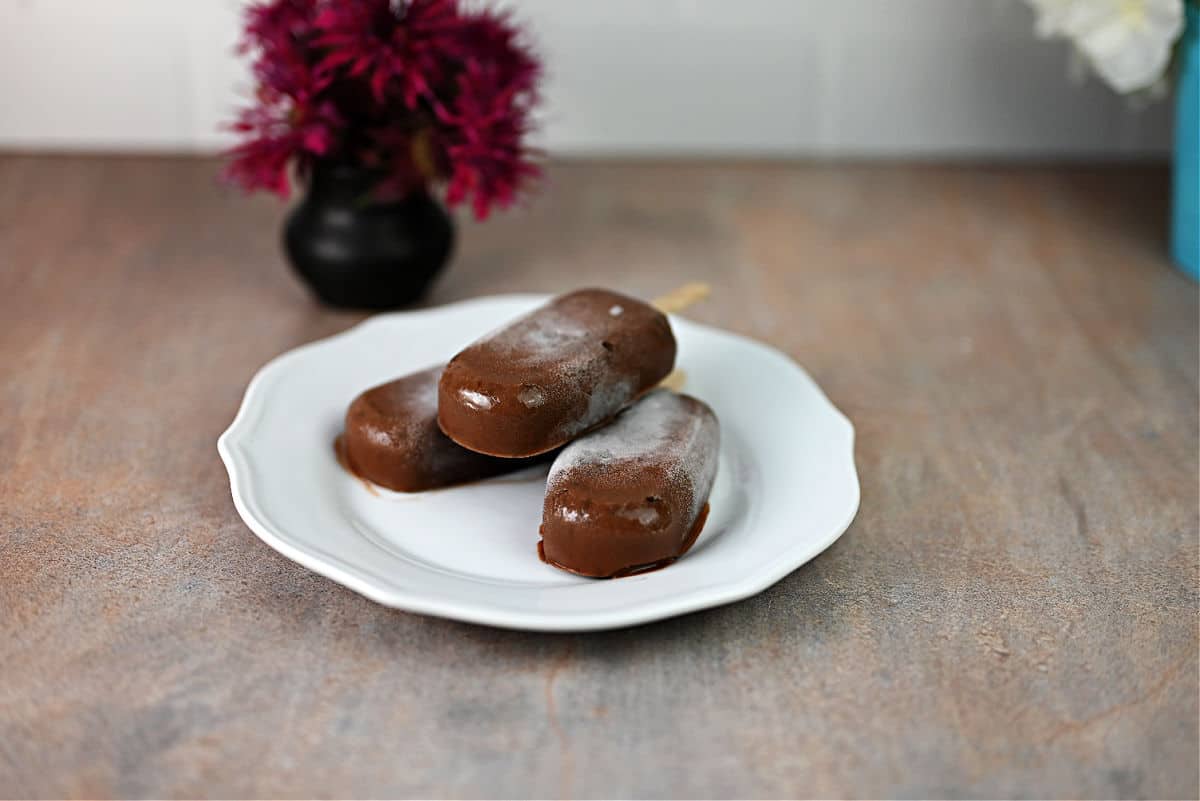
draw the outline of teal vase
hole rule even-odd
[[[1194,280],[1200,281],[1200,6],[1192,2],[1186,2],[1187,26],[1180,42],[1175,141],[1174,146],[1173,200],[1171,246],[1173,259],[1180,269]]]

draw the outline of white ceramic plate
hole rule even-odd
[[[252,379],[235,420],[219,439],[218,449],[228,471],[236,509],[252,531],[284,556],[380,603],[405,610],[495,626],[545,631],[583,631],[629,626],[735,601],[762,591],[824,550],[847,529],[859,505],[859,487],[853,459],[853,428],[800,367],[778,351],[729,333],[672,317],[687,392],[708,402],[720,418],[722,441],[718,477],[710,500],[712,512],[697,543],[685,557],[663,570],[615,580],[590,580],[540,563],[536,553],[546,467],[462,487],[417,494],[373,489],[341,470],[332,447],[348,403],[363,389],[447,359],[470,341],[547,300],[543,296],[515,295],[486,298],[429,310],[376,316],[341,334],[297,348],[269,362]]]

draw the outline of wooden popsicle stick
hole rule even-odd
[[[653,300],[650,304],[665,314],[677,313],[708,297],[711,292],[711,286],[702,282],[689,282]]]
[[[658,386],[677,392],[681,391],[686,381],[686,372],[681,369],[674,369],[660,382]]]
[[[683,285],[668,293],[654,300],[651,304],[660,311],[667,314],[679,312],[708,297],[711,292],[710,285],[700,282],[692,282]],[[675,369],[660,382],[659,386],[678,392],[683,386],[686,381],[686,373],[680,369]]]

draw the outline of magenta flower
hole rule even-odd
[[[386,102],[388,89],[395,91],[410,109],[416,108],[420,98],[452,76],[455,60],[465,56],[460,31],[464,23],[455,0],[412,0],[395,8],[388,0],[345,0],[323,6],[314,23],[318,31],[314,44],[327,50],[317,67],[323,75],[343,68],[349,76],[365,78],[377,102]]]
[[[290,194],[288,164],[296,159],[301,172],[306,171],[311,160],[331,154],[336,138],[336,130],[344,122],[333,104],[326,102],[305,106],[290,102],[281,96],[272,101],[264,100],[260,105],[244,110],[232,127],[246,139],[231,151],[232,159],[226,170],[227,176],[248,190],[260,189],[273,192],[285,200]]]
[[[444,148],[451,171],[446,196],[450,206],[469,200],[478,219],[485,219],[493,205],[505,209],[513,203],[521,186],[540,172],[531,161],[522,141],[528,132],[527,110],[520,107],[529,101],[516,82],[503,83],[497,74],[498,70],[474,64],[458,79],[459,90],[451,106],[438,108],[438,116],[443,125]]]
[[[248,190],[264,189],[288,196],[288,169],[294,165],[303,175],[316,159],[326,158],[362,165],[378,171],[380,192],[401,194],[444,182],[448,204],[469,203],[477,217],[485,218],[493,207],[507,207],[539,172],[526,143],[541,69],[508,14],[489,10],[464,10],[459,0],[273,0],[252,5],[247,12],[244,50],[253,54],[252,70],[259,85],[258,104],[241,112],[233,126],[243,140],[232,152],[227,175]]]

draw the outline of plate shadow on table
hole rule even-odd
[[[377,647],[411,649],[412,638],[453,639],[457,645],[491,658],[541,664],[549,654],[569,648],[576,659],[596,658],[601,661],[620,661],[646,648],[661,653],[674,647],[703,646],[720,648],[723,641],[737,642],[739,647],[778,639],[786,632],[788,638],[835,639],[848,624],[842,610],[855,601],[853,597],[836,589],[841,581],[830,581],[830,572],[842,573],[848,543],[854,533],[853,528],[821,554],[760,593],[737,602],[642,625],[604,631],[573,633],[529,632],[499,628],[422,615],[384,607],[292,563],[263,546],[271,558],[283,562],[280,580],[292,575],[324,585],[322,595],[345,614],[358,619],[360,628],[371,631]],[[292,592],[262,593],[263,612],[288,617],[296,614]]]

